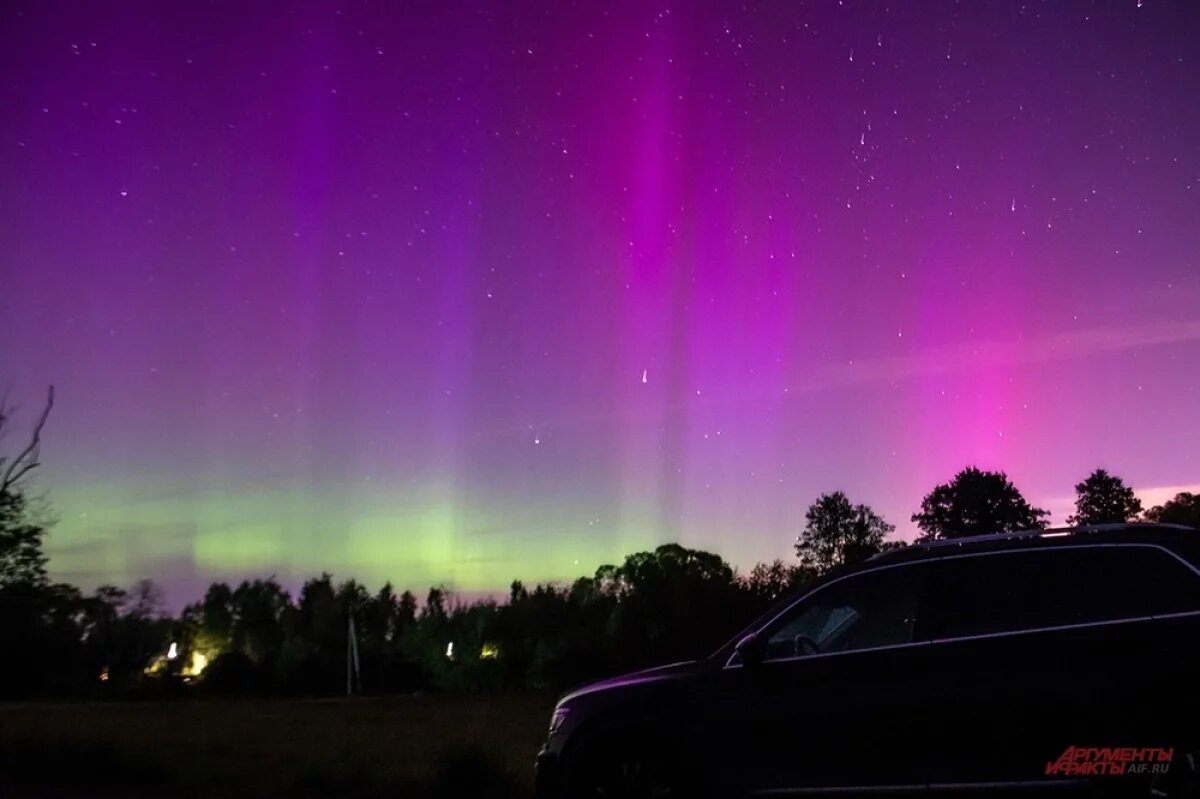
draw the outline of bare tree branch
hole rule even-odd
[[[0,493],[7,492],[26,474],[39,465],[41,434],[54,404],[54,388],[52,384],[48,389],[47,401],[35,427],[29,443],[9,464],[0,482]]]

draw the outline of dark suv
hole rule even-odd
[[[563,697],[553,713],[548,740],[537,759],[537,785],[542,796],[779,795],[927,790],[1091,787],[1117,793],[1196,796],[1195,757],[1200,743],[1200,530],[1166,525],[1126,524],[975,537],[912,545],[827,576],[769,612],[708,659],[657,668],[590,685]]]

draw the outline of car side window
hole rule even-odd
[[[1012,632],[1128,619],[1200,609],[1200,576],[1166,552],[1153,547],[1130,545],[1073,547],[945,558],[931,567],[927,582],[918,638],[930,640]]]
[[[764,660],[776,660],[837,652],[853,651],[906,643],[912,641],[918,593],[919,568],[915,566],[899,566],[847,577],[813,593],[796,604],[768,634]]]
[[[932,564],[925,588],[921,619],[917,635],[919,639],[931,640],[1010,632],[1036,626],[1042,621],[1041,614],[1029,606],[1042,577],[1045,553],[1018,552],[947,558]]]
[[[1200,575],[1174,555],[1155,547],[1122,547],[1108,557],[1119,558],[1125,575],[1124,583],[1116,593],[1123,604],[1140,616],[1200,611]]]

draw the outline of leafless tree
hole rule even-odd
[[[40,465],[41,435],[54,404],[54,388],[51,384],[48,389],[46,402],[26,446],[11,460],[0,457],[0,495],[10,494],[27,474]],[[0,432],[3,432],[11,416],[7,408],[0,407]]]
[[[12,459],[0,458],[0,589],[10,585],[44,586],[46,582],[46,559],[42,545],[45,526],[30,517],[28,501],[23,492],[21,482],[40,462],[41,434],[53,405],[54,395],[52,386],[48,392],[46,404],[39,417],[28,442]],[[4,433],[11,416],[0,403],[0,436]]]

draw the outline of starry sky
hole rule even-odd
[[[742,568],[790,553],[807,504],[836,488],[878,509],[908,539],[920,497],[966,464],[1005,470],[1030,500],[1066,518],[1075,482],[1100,465],[1122,476],[1151,502],[1200,481],[1200,5],[1187,2],[628,2],[218,2],[4,3],[0,22],[0,381],[28,426],[50,382],[58,392],[36,485],[59,518],[48,541],[53,576],[85,586],[155,577],[176,605],[198,595],[210,580],[274,574],[289,584],[321,571],[420,590],[439,581],[467,593],[591,573],[597,565],[668,540],[717,551]]]

